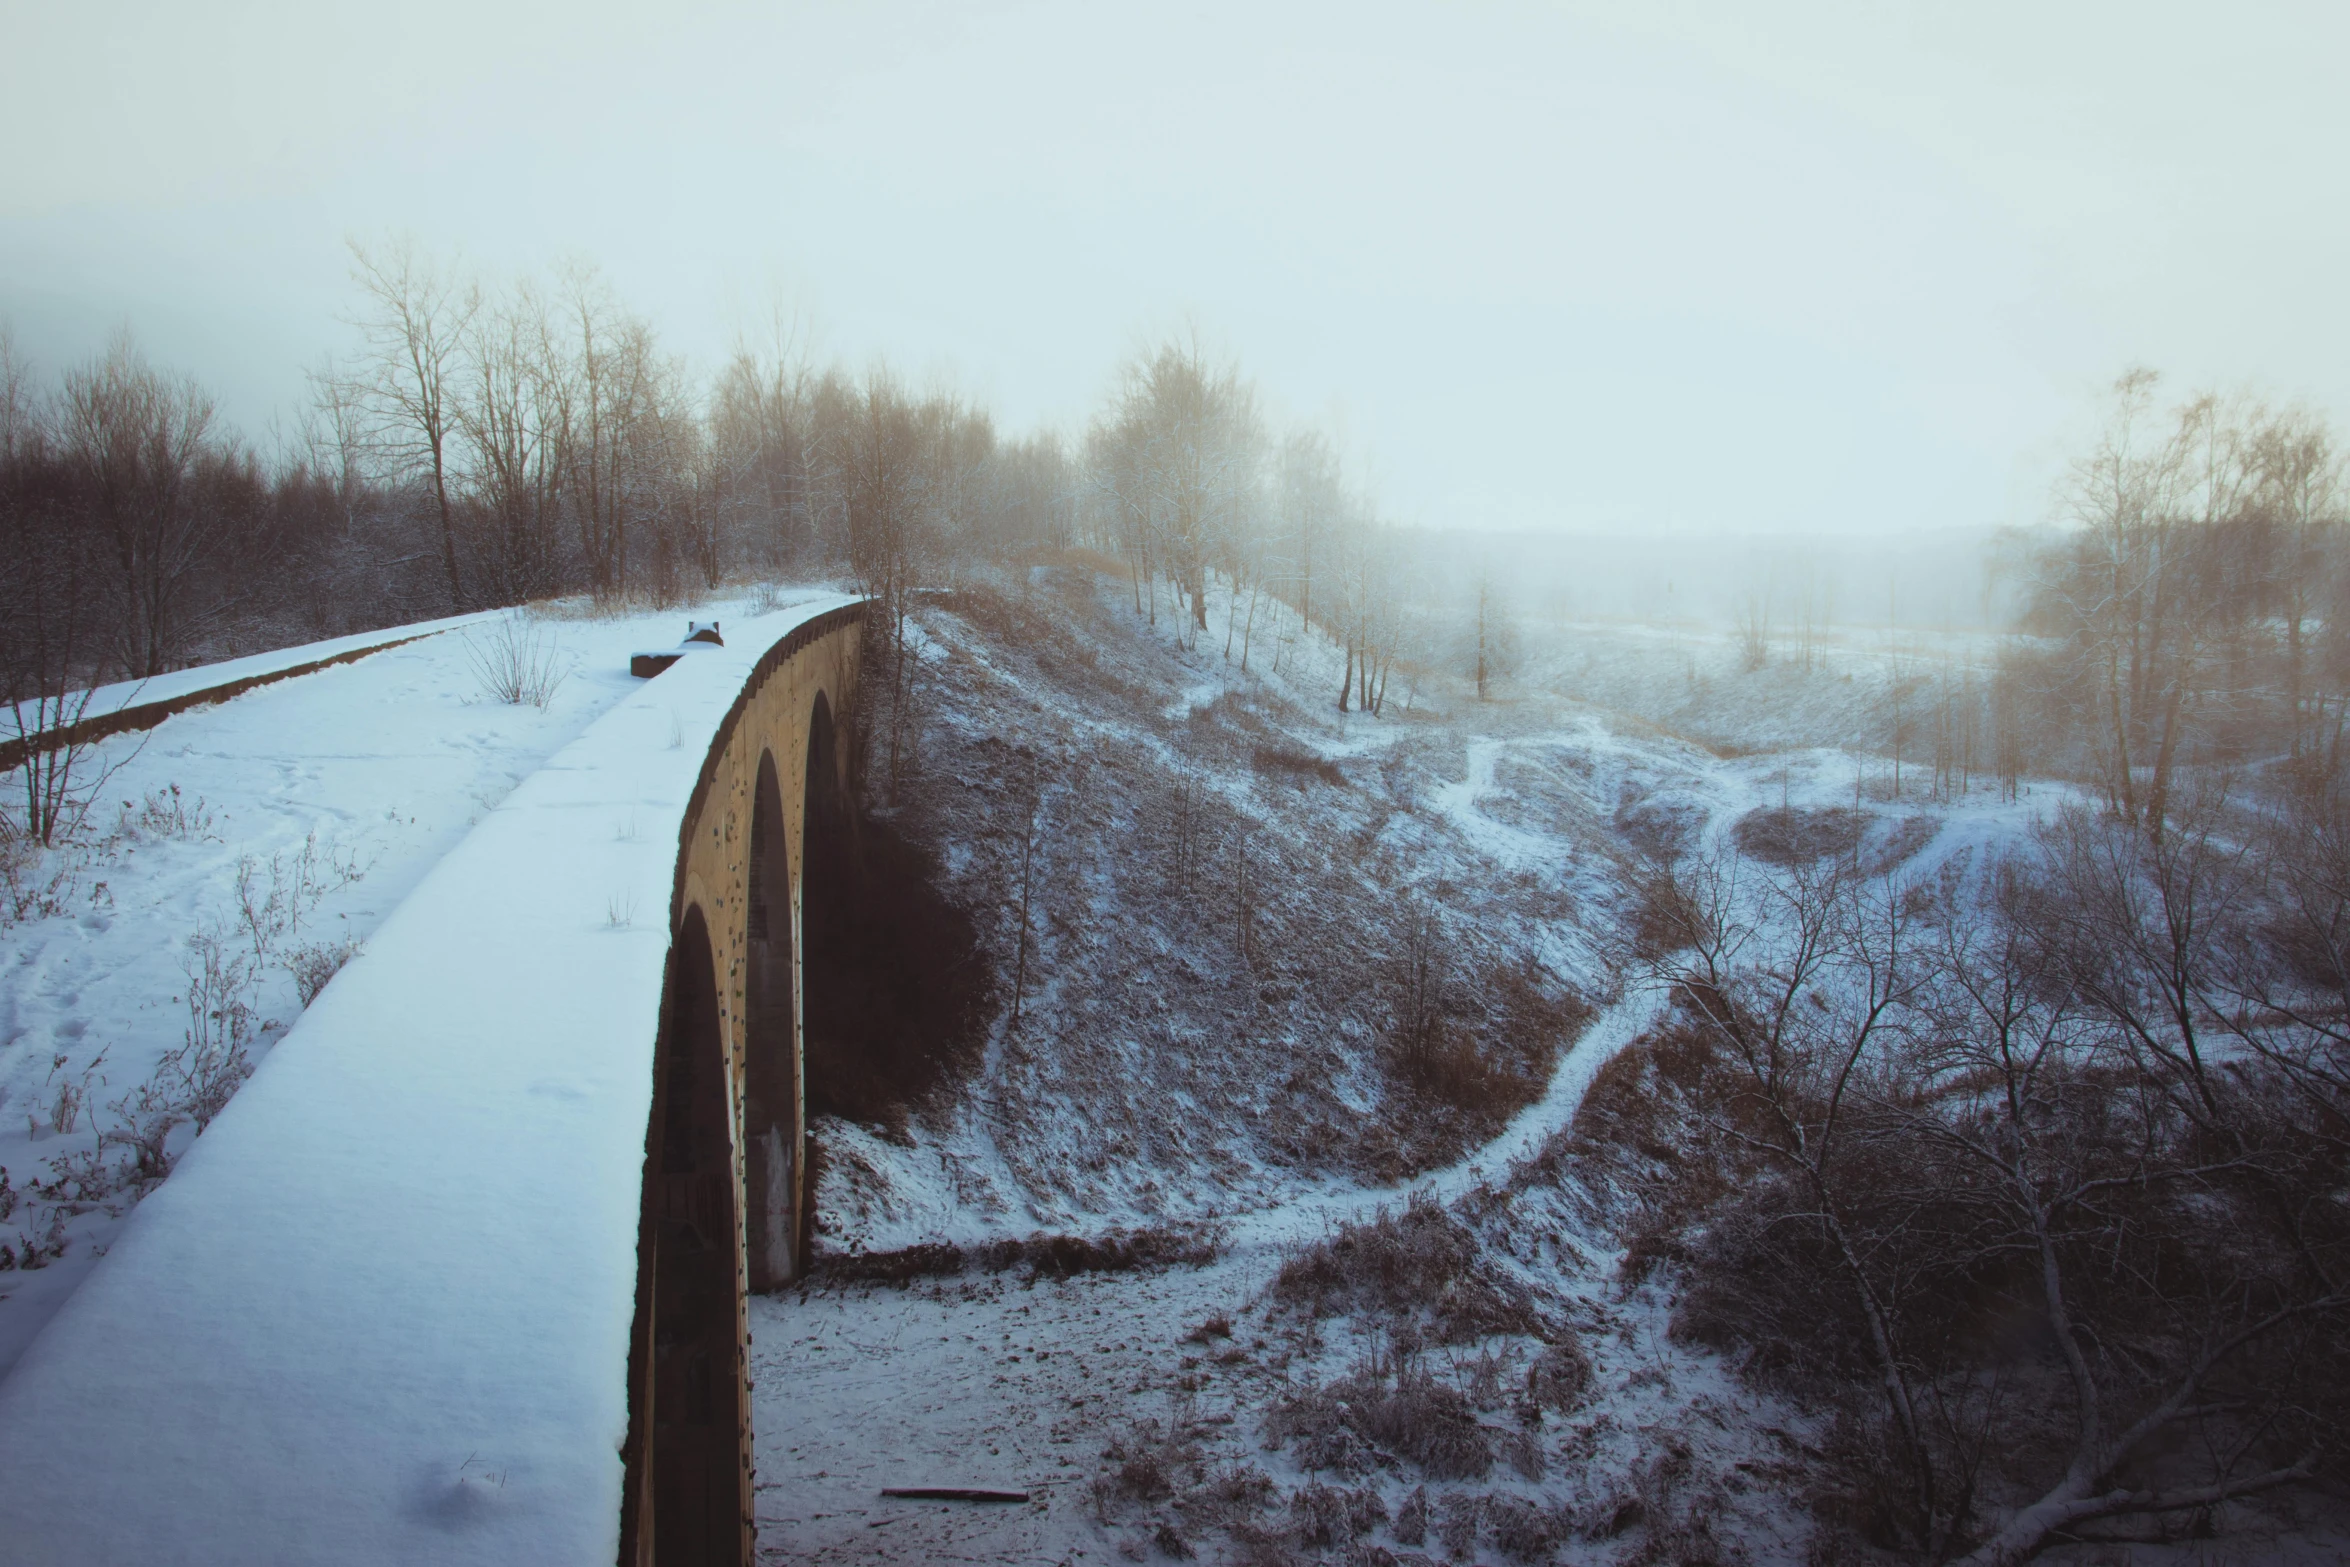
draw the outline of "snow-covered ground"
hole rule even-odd
[[[655,681],[639,681],[508,794],[400,901],[121,1229],[105,1256],[0,1383],[0,1513],[11,1547],[42,1560],[609,1561],[618,1539],[639,1210],[677,838],[711,744],[765,650],[810,618],[851,599],[832,594],[732,625],[734,644],[702,650]]]
[[[1718,838],[1763,807],[1862,807],[1875,844],[1921,867],[2009,842],[2064,792],[1889,797],[1868,740],[1887,683],[1935,651],[1845,642],[1826,670],[1739,672],[1729,638],[1628,627],[1556,627],[1528,636],[1529,667],[1489,704],[1439,677],[1377,718],[1335,712],[1340,650],[1263,622],[1243,673],[1219,591],[1203,634],[1134,616],[1123,586],[1063,569],[1011,590],[945,594],[917,614],[919,760],[889,821],[937,854],[940,886],[974,917],[996,990],[970,1069],[894,1126],[824,1119],[819,1247],[832,1254],[1205,1225],[1222,1243],[1212,1264],[1058,1275],[1029,1263],[865,1284],[838,1271],[751,1307],[762,1560],[1069,1562],[1195,1553],[1238,1560],[1804,1560],[1803,1419],[1740,1383],[1717,1357],[1669,1337],[1672,1300],[1660,1284],[1620,1287],[1616,1238],[1542,1174],[1597,1071],[1653,1022],[1663,1001],[1627,965],[1628,869],[1657,844]],[[683,615],[554,624],[572,674],[545,711],[489,703],[452,634],[172,719],[145,742],[109,742],[119,834],[80,868],[70,910],[0,929],[0,1153],[19,1189],[92,1139],[54,1130],[58,1085],[88,1078],[99,1112],[184,1039],[190,938],[239,931],[238,875],[265,910],[273,885],[302,922],[275,935],[256,1000],[264,1045],[295,1015],[294,949],[361,940],[512,787],[630,690],[625,653],[674,638]],[[1360,1304],[1310,1312],[1277,1286],[1284,1264],[1401,1215],[1416,1192],[1474,1240],[1473,1272],[1525,1301],[1531,1319],[1420,1352],[1502,1457],[1473,1477],[1394,1463],[1330,1470],[1273,1427],[1392,1351],[1397,1317]],[[1558,1003],[1537,1073],[1492,1114],[1416,1106],[1385,1065],[1399,913],[1435,908],[1468,989],[1515,973]],[[0,1276],[0,1366],[10,1361],[119,1225],[109,1206],[23,1203],[12,1222],[21,1245],[62,1212],[63,1256]],[[1023,788],[1044,781],[1023,1029],[1005,1027]],[[1518,1391],[1541,1356],[1564,1345],[1590,1368],[1578,1395],[1532,1409]],[[1191,884],[1176,875],[1176,800],[1203,801],[1208,872]],[[1021,1505],[885,1500],[884,1486],[1023,1488]],[[1501,1027],[1512,1015],[1462,995],[1462,1026]]]
[[[1739,635],[1722,626],[1648,624],[1622,621],[1533,619],[1522,626],[1522,664],[1511,684],[1518,691],[1562,697],[1660,728],[1724,752],[1775,752],[1813,747],[1851,748],[1872,758],[1872,777],[1890,751],[1897,727],[1910,727],[1909,763],[1918,762],[1929,701],[1943,682],[1982,699],[2002,649],[2020,640],[2010,633],[1909,627],[1831,627],[1816,632],[1808,657],[1784,627],[1774,634],[1763,666],[1748,668]]]
[[[688,611],[605,619],[558,613],[534,623],[561,681],[544,707],[499,702],[486,693],[467,639],[485,645],[490,628],[457,623],[439,634],[172,717],[150,732],[114,737],[95,749],[91,773],[114,769],[91,816],[93,843],[26,868],[28,882],[55,881],[56,910],[0,926],[0,1158],[16,1202],[0,1223],[7,1267],[0,1267],[0,1375],[103,1253],[138,1191],[76,1177],[104,1134],[126,1124],[122,1105],[190,1035],[191,974],[209,946],[230,969],[215,1001],[251,1008],[251,1056],[260,1058],[302,1009],[297,966],[328,964],[359,946],[435,865],[523,779],[641,683],[628,675],[629,652],[678,640]],[[373,633],[166,677],[135,700],[167,684],[174,694],[391,638]],[[691,613],[732,623],[750,606],[721,600]],[[176,1156],[194,1132],[183,1125],[167,1147]]]
[[[1586,700],[1567,693],[1561,662],[1583,662],[1571,634],[1548,646],[1549,664],[1478,704],[1458,681],[1434,680],[1378,718],[1334,711],[1342,652],[1316,639],[1259,640],[1248,674],[1225,656],[1222,596],[1198,637],[1041,574],[1003,604],[960,594],[923,609],[925,760],[894,820],[939,851],[949,890],[990,921],[1004,905],[1024,757],[1044,756],[1066,791],[1048,795],[1024,1032],[1044,1047],[995,1033],[963,1092],[896,1135],[827,1119],[819,1244],[868,1251],[1062,1232],[1099,1237],[1145,1225],[1214,1223],[1225,1247],[1210,1266],[1058,1276],[1026,1265],[885,1284],[831,1279],[753,1304],[764,1559],[1071,1561],[1085,1558],[1398,1561],[1449,1554],[1436,1529],[1405,1522],[1413,1492],[1455,1519],[1455,1559],[1518,1560],[1803,1560],[1808,1533],[1799,1496],[1804,1420],[1743,1386],[1715,1356],[1669,1339],[1670,1294],[1616,1283],[1617,1242],[1583,1205],[1543,1187],[1539,1156],[1563,1136],[1597,1070],[1654,1022],[1664,1001],[1628,966],[1626,872],[1645,848],[1720,838],[1759,807],[1851,810],[1859,771],[1871,845],[1921,868],[2013,839],[2064,793],[1889,796],[1879,765],[1815,737],[1866,719],[1875,666],[1856,649],[1774,744],[1766,690],[1719,688],[1707,711],[1745,736],[1683,735],[1606,697],[1688,688],[1673,641],[1607,633],[1587,651],[1615,683]],[[1371,1312],[1304,1318],[1271,1287],[1283,1267],[1349,1226],[1402,1212],[1413,1192],[1442,1204],[1591,1365],[1588,1391],[1534,1425],[1528,1467],[1440,1480],[1405,1463],[1349,1477],[1306,1468],[1295,1441],[1271,1448],[1273,1416],[1375,1358],[1392,1323]],[[1595,1008],[1554,1045],[1535,1093],[1467,1141],[1406,1140],[1406,1174],[1385,1177],[1348,1153],[1419,1112],[1383,1073],[1396,910],[1407,896],[1437,907],[1462,944],[1458,965],[1529,963]],[[1256,845],[1258,955],[1237,960],[1226,908],[1168,891],[1170,779],[1187,771],[1223,812],[1216,842]],[[1522,1381],[1544,1341],[1504,1332],[1429,1354],[1439,1376],[1467,1389],[1481,1360]],[[1349,1542],[1315,1533],[1323,1485],[1374,1496],[1387,1521]],[[946,1484],[1027,1488],[1027,1505],[889,1501],[882,1487]],[[1343,785],[1270,776],[1250,755],[1267,745],[1329,761]],[[1476,1415],[1501,1448],[1526,1426],[1505,1389]],[[1162,1496],[1129,1482],[1138,1451],[1182,1469]],[[1261,1504],[1219,1514],[1212,1495],[1262,1476]],[[1013,949],[1008,915],[986,943],[996,960]],[[1194,1333],[1229,1318],[1231,1338]]]

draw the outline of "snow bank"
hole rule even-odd
[[[616,1556],[637,1206],[677,832],[711,739],[758,657],[800,623],[849,600],[834,595],[739,625],[732,644],[685,662],[626,698],[513,792],[421,883],[264,1062],[0,1386],[0,1537],[18,1560],[65,1562],[603,1562]]]

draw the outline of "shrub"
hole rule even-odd
[[[1189,1521],[1227,1527],[1255,1518],[1269,1507],[1277,1494],[1271,1479],[1256,1465],[1241,1461],[1218,1470],[1178,1499],[1177,1506]]]
[[[1379,1527],[1387,1518],[1387,1510],[1377,1491],[1367,1486],[1344,1491],[1315,1481],[1297,1491],[1291,1498],[1291,1514],[1300,1542],[1310,1547],[1342,1547]]]
[[[1414,1193],[1400,1214],[1384,1209],[1366,1223],[1341,1225],[1331,1236],[1286,1258],[1273,1283],[1274,1298],[1319,1316],[1369,1311],[1398,1320],[1414,1320],[1426,1312],[1443,1342],[1462,1343],[1499,1333],[1536,1332],[1542,1324],[1523,1293],[1482,1266],[1475,1235],[1427,1194]]]
[[[1805,865],[1827,858],[1851,855],[1860,843],[1867,823],[1859,813],[1849,808],[1820,809],[1784,806],[1758,809],[1741,818],[1732,830],[1740,851],[1755,859],[1786,867]]]
[[[1397,1511],[1393,1533],[1399,1544],[1418,1546],[1425,1542],[1428,1525],[1429,1502],[1426,1486],[1422,1484],[1416,1487]]]
[[[818,1258],[815,1272],[837,1281],[903,1284],[919,1277],[952,1276],[966,1271],[1005,1272],[1026,1266],[1037,1277],[1067,1277],[1085,1273],[1130,1271],[1179,1266],[1207,1266],[1222,1254],[1224,1232],[1212,1226],[1170,1226],[1132,1230],[1113,1230],[1097,1237],[1042,1233],[964,1247],[946,1243],[926,1243],[889,1251],[835,1254]]]
[[[296,947],[285,956],[283,963],[294,979],[302,1005],[306,1008],[315,1001],[326,985],[359,950],[361,944],[354,939],[337,942],[311,943]]]
[[[1257,774],[1285,776],[1301,782],[1310,778],[1335,787],[1345,787],[1346,778],[1335,762],[1291,746],[1274,744],[1255,746],[1251,754],[1251,766]]]
[[[128,825],[151,837],[195,840],[210,836],[214,821],[214,812],[201,797],[189,803],[174,782],[162,790],[150,790],[135,811],[126,801],[124,810]]]
[[[1572,1337],[1565,1337],[1548,1346],[1528,1370],[1527,1396],[1537,1407],[1563,1412],[1575,1407],[1589,1387],[1593,1371],[1588,1358]]]
[[[1485,1520],[1498,1550],[1512,1560],[1524,1562],[1546,1562],[1573,1533],[1571,1516],[1561,1511],[1543,1508],[1521,1497],[1499,1494],[1487,1498],[1484,1505]]]
[[[524,612],[514,611],[463,634],[467,660],[485,695],[500,703],[546,708],[569,672],[561,665],[559,644],[553,632]]]
[[[1265,1421],[1266,1436],[1276,1443],[1294,1443],[1297,1463],[1310,1470],[1360,1475],[1377,1466],[1381,1453],[1411,1462],[1434,1479],[1481,1479],[1493,1467],[1493,1443],[1461,1392],[1417,1371],[1390,1378],[1366,1371],[1324,1386],[1308,1386],[1277,1404]]]

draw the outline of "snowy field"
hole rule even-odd
[[[1942,681],[1984,692],[2002,648],[2018,639],[2007,633],[1910,627],[1831,627],[1818,630],[1808,656],[1784,628],[1771,638],[1766,663],[1749,669],[1738,633],[1719,625],[1664,625],[1614,620],[1529,620],[1522,629],[1523,662],[1512,686],[1578,702],[1729,752],[1771,752],[1814,747],[1851,748],[1879,758],[1889,753],[1898,714],[1922,733],[1927,697]],[[1897,685],[1907,699],[1905,712],[1892,699]],[[1911,762],[1924,740],[1913,736]]]
[[[544,707],[493,700],[476,666],[490,628],[464,626],[170,718],[151,732],[115,737],[97,748],[92,772],[114,769],[92,816],[92,844],[51,857],[27,876],[53,886],[54,913],[31,911],[0,930],[0,1161],[15,1201],[0,1227],[9,1267],[0,1268],[0,1371],[9,1365],[100,1256],[141,1189],[93,1176],[100,1136],[127,1124],[133,1096],[190,1037],[192,992],[249,1029],[248,1053],[257,1061],[302,1010],[304,985],[364,943],[377,924],[517,784],[640,683],[626,669],[631,650],[674,644],[688,619],[683,611],[614,619],[555,616],[532,623],[559,679]],[[229,679],[343,650],[363,637],[236,661]],[[721,601],[691,611],[696,618],[739,619],[749,606]],[[174,1158],[194,1135],[184,1124],[165,1147]]]

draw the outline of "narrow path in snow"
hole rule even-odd
[[[1230,1227],[1229,1249],[1278,1250],[1338,1225],[1364,1221],[1383,1208],[1397,1208],[1422,1191],[1448,1204],[1482,1184],[1501,1181],[1513,1165],[1533,1155],[1555,1133],[1570,1125],[1596,1072],[1621,1049],[1653,1025],[1667,999],[1661,990],[1640,988],[1595,1015],[1560,1058],[1545,1094],[1518,1114],[1504,1131],[1451,1165],[1390,1187],[1336,1189],[1303,1194],[1279,1205],[1235,1218]]]
[[[1090,1488],[1104,1442],[1142,1419],[1167,1419],[1209,1349],[1185,1341],[1197,1325],[1259,1296],[1293,1247],[1426,1192],[1447,1203],[1506,1176],[1573,1119],[1600,1068],[1656,1022],[1666,1000],[1661,988],[1637,985],[1600,1010],[1562,1051],[1545,1090],[1498,1134],[1448,1166],[1392,1186],[1305,1185],[1271,1206],[1228,1216],[1228,1248],[1211,1267],[1024,1281],[1012,1274],[923,1279],[907,1287],[824,1284],[751,1302],[761,1560],[1068,1562],[1108,1559],[1116,1545],[1095,1526]],[[1496,820],[1484,807],[1499,794],[1505,753],[1559,745],[1598,750],[1628,745],[1595,718],[1541,735],[1468,737],[1460,780],[1428,789],[1424,806],[1475,856],[1508,871],[1559,876],[1573,853],[1566,838]],[[1282,1375],[1273,1356],[1252,1345],[1243,1363],[1213,1381],[1196,1418],[1252,1421]],[[972,1485],[1029,1489],[1029,1504],[1002,1507],[884,1499],[884,1486]],[[1746,792],[1707,760],[1691,770],[1708,833],[1735,812]]]
[[[1447,1202],[1503,1174],[1571,1121],[1598,1069],[1651,1025],[1663,1007],[1663,992],[1639,988],[1595,1016],[1559,1060],[1547,1092],[1498,1136],[1453,1165],[1397,1187],[1314,1191],[1233,1221],[1227,1252],[1211,1267],[1019,1282],[1007,1275],[925,1282],[910,1288],[844,1284],[751,1300],[761,1561],[1071,1563],[1106,1558],[1106,1542],[1090,1517],[1094,1461],[1105,1439],[1139,1420],[1171,1416],[1173,1378],[1199,1362],[1183,1341],[1201,1322],[1257,1296],[1293,1245],[1427,1190]],[[1030,1502],[1007,1506],[890,1500],[884,1487],[967,1485],[1028,1489]],[[1242,1385],[1274,1380],[1280,1373],[1251,1364]],[[1237,1420],[1239,1409],[1199,1407],[1197,1417]]]
[[[1512,870],[1536,869],[1556,864],[1567,851],[1557,839],[1498,822],[1477,808],[1480,799],[1496,791],[1496,768],[1507,741],[1480,737],[1467,742],[1463,782],[1439,786],[1427,795],[1430,804],[1468,842],[1499,865]]]

